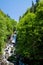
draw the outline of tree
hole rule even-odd
[[[32,11],[34,14],[34,2],[32,0]]]
[[[18,28],[17,26],[18,30],[17,41],[17,53],[24,57],[28,57],[30,59],[43,59],[43,50],[42,52],[43,46],[43,39],[42,41],[43,37],[43,2],[39,2],[38,7],[37,5],[36,12],[35,13],[29,12],[22,18],[18,24]]]
[[[6,44],[5,44],[8,40],[9,35],[11,35],[14,30],[15,28],[16,30],[16,21],[11,19],[10,17],[5,14],[0,10],[0,53],[2,53],[3,49],[4,48]]]
[[[38,1],[40,0],[36,0],[36,3],[40,2]]]
[[[21,17],[20,15],[19,20],[20,22]]]

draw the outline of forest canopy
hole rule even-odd
[[[14,20],[9,17],[11,16],[9,16],[4,13],[2,13],[4,12],[0,10],[0,53],[2,53],[3,48],[4,48],[6,43],[7,43],[9,37],[13,32],[16,28],[16,23],[18,23]]]
[[[41,0],[40,2],[38,1],[37,0],[35,5],[32,1],[32,7],[29,8],[29,11],[28,9],[22,17],[21,17],[17,26],[18,32],[17,39],[17,43],[16,50],[17,54],[22,55],[20,56],[26,57],[32,59],[42,59],[43,57],[43,3]],[[33,4],[34,4],[34,5],[33,6]]]

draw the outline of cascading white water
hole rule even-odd
[[[13,53],[14,55],[14,51],[15,49],[14,45],[16,42],[16,34],[14,32],[13,37],[12,35],[10,40],[11,42],[10,44],[9,42],[3,52],[3,58],[2,62],[5,62],[9,65],[9,63],[11,62],[7,61],[8,57],[12,55]],[[11,53],[11,51],[12,51],[12,52]],[[12,65],[13,65],[13,64],[12,63]]]

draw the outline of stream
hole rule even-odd
[[[11,63],[11,62],[10,62],[7,60],[12,55],[16,54],[14,52],[15,51],[16,37],[17,37],[16,30],[13,35],[11,36],[11,38],[10,38],[10,43],[7,44],[4,50],[4,53],[3,53],[3,61],[6,62],[9,65],[9,63]],[[15,62],[15,61],[13,61],[14,63],[12,63],[12,65],[26,65],[22,62],[19,59],[18,63]],[[18,64],[19,63],[19,64]],[[10,65],[11,65],[11,64]]]

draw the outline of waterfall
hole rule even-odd
[[[7,44],[5,49],[3,49],[3,58],[1,63],[0,64],[1,65],[15,65],[7,60],[9,56],[10,57],[13,53],[14,55],[15,47],[14,46],[16,42],[16,33],[15,33],[11,36],[10,43]],[[13,50],[13,48],[14,48],[14,49]]]

